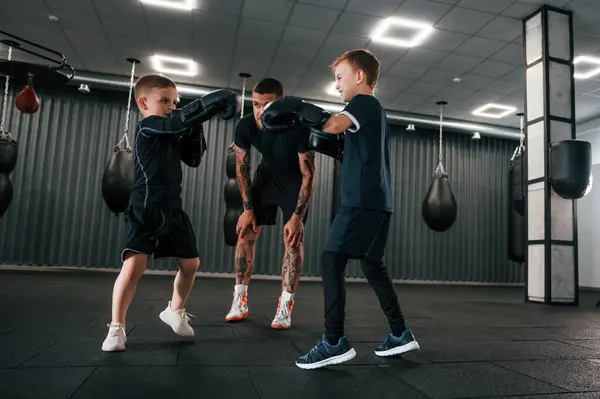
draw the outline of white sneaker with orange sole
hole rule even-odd
[[[271,324],[271,328],[276,329],[289,329],[291,326],[291,315],[294,305],[294,294],[288,293],[290,292],[283,291],[280,297],[278,302],[278,306],[276,314]]]
[[[238,321],[243,319],[247,317],[249,313],[248,303],[247,298],[247,286],[241,285],[237,285],[234,287],[233,300],[229,313],[226,316],[226,321]]]

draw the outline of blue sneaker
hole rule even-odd
[[[405,330],[399,338],[390,333],[387,338],[380,346],[376,348],[375,353],[378,356],[391,356],[406,353],[412,351],[418,350],[421,348],[410,330]]]
[[[329,344],[324,335],[321,342],[310,350],[307,354],[297,359],[296,364],[299,368],[306,369],[315,369],[335,364],[339,364],[350,360],[356,356],[356,352],[350,345],[346,337],[341,337],[336,347]]]

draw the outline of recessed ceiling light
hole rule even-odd
[[[336,82],[331,82],[333,83],[328,84],[325,90],[327,94],[331,95],[332,96],[340,97],[340,93],[336,90]]]
[[[140,0],[142,3],[158,7],[168,8],[182,10],[193,10],[196,5],[196,0]]]
[[[154,70],[168,74],[187,76],[196,76],[198,73],[198,65],[193,60],[189,59],[180,58],[161,55],[155,55],[151,57],[152,67],[153,65]],[[172,66],[178,66],[181,68],[175,68]]]
[[[374,30],[371,35],[371,39],[376,42],[403,47],[412,47],[421,44],[433,31],[433,27],[427,23],[396,17],[390,17],[383,20]],[[394,26],[412,29],[418,32],[411,37],[405,38],[393,37],[386,34],[389,29]]]
[[[587,79],[592,77],[600,73],[600,58],[593,57],[589,56],[579,56],[574,59],[573,64],[576,65],[581,63],[594,65],[595,67],[583,72],[574,72],[574,78],[579,79]]]
[[[515,112],[517,110],[515,107],[502,105],[498,104],[489,103],[473,111],[473,115],[481,116],[485,117],[494,118],[502,118],[510,114]],[[494,113],[484,112],[490,109],[498,109],[502,112]]]

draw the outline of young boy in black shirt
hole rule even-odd
[[[191,291],[200,262],[193,228],[186,213],[182,210],[181,195],[182,173],[181,161],[192,167],[197,167],[206,146],[203,135],[202,123],[219,113],[223,119],[231,119],[236,114],[237,98],[233,92],[225,90],[212,92],[180,109],[175,109],[178,102],[178,93],[174,82],[162,74],[150,74],[140,77],[135,86],[135,100],[144,118],[137,125],[134,147],[135,179],[128,207],[124,214],[125,220],[125,244],[121,255],[123,266],[114,286],[113,294],[112,317],[108,334],[101,349],[108,352],[125,350],[126,334],[125,324],[126,312],[134,296],[137,285],[146,267],[148,258],[153,254],[155,259],[166,257],[174,257],[178,259],[179,270],[175,278],[173,295],[167,306],[158,316],[179,336],[194,337],[184,305]]]
[[[325,312],[325,334],[320,343],[295,362],[297,366],[304,369],[313,369],[344,362],[353,358],[356,354],[344,335],[345,301],[344,272],[348,259],[360,259],[363,272],[376,294],[392,331],[374,353],[379,356],[390,356],[420,349],[412,333],[406,327],[393,285],[383,264],[383,260],[393,208],[389,158],[389,126],[385,112],[374,93],[379,74],[379,60],[367,50],[358,49],[346,52],[332,63],[337,89],[346,105],[343,111],[335,116],[314,105],[291,99],[277,101],[268,106],[263,113],[263,125],[276,126],[292,121],[301,123],[319,131],[316,135],[325,133],[334,135],[345,134],[342,168],[341,205],[332,224],[322,256],[322,272]],[[319,152],[324,152],[319,148],[314,149]]]

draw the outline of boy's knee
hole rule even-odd
[[[194,274],[198,271],[200,264],[200,259],[198,258],[194,258],[190,259],[180,259],[179,262],[180,270],[185,274]]]

